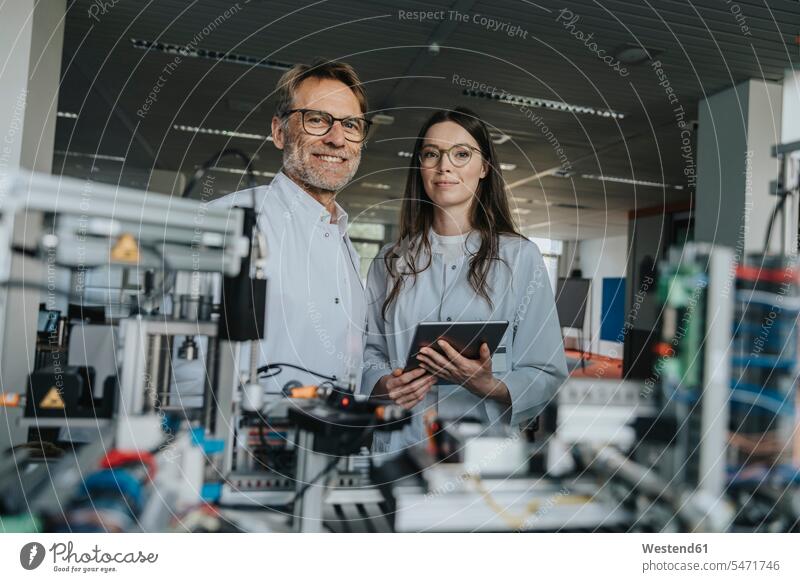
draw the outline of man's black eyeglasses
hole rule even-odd
[[[284,113],[283,117],[288,117],[294,113],[300,113],[302,117],[302,125],[305,132],[311,135],[318,136],[326,135],[331,129],[336,121],[340,122],[343,129],[345,139],[351,142],[358,143],[363,142],[367,136],[371,122],[363,117],[353,117],[337,118],[326,112],[317,110],[305,109],[293,109]]]

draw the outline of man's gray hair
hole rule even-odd
[[[317,59],[310,64],[298,64],[284,74],[279,80],[276,92],[277,96],[275,115],[283,119],[287,113],[292,107],[296,90],[305,79],[331,79],[340,81],[349,87],[353,92],[358,100],[362,114],[366,114],[368,107],[366,95],[362,84],[355,70],[347,63]]]

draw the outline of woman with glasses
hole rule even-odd
[[[469,109],[436,112],[424,124],[416,141],[401,211],[399,240],[381,250],[367,275],[368,333],[361,390],[377,398],[385,398],[414,411],[412,422],[401,431],[376,435],[375,452],[394,451],[421,442],[425,436],[424,419],[434,413],[445,419],[472,417],[488,424],[502,422],[517,426],[531,422],[542,410],[566,376],[566,364],[553,295],[542,256],[535,244],[519,234],[514,226],[498,160],[486,125]],[[424,347],[418,357],[423,367],[406,373],[402,372],[418,322],[506,321],[510,324],[494,358],[484,343],[478,359],[467,359],[446,343],[440,344],[441,353]]]

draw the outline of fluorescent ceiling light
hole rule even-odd
[[[94,154],[81,152],[71,151],[55,150],[54,154],[70,157],[77,157],[118,162],[125,162],[126,158],[122,156],[117,156],[101,154]]]
[[[615,55],[620,62],[630,66],[634,66],[645,62],[664,52],[660,50],[650,49],[639,45],[627,44],[617,51]]]
[[[541,98],[495,92],[484,92],[464,89],[463,94],[470,97],[479,98],[496,101],[510,105],[517,106],[524,106],[565,112],[569,113],[593,115],[601,117],[616,119],[623,119],[626,114],[614,110],[583,105],[571,104],[560,101],[555,101]]]
[[[396,153],[399,157],[410,158],[414,155],[412,154],[414,153],[405,151],[400,151]]]
[[[511,136],[504,133],[500,133],[490,132],[491,138],[494,144],[501,145],[505,143],[511,139]]]
[[[281,62],[262,58],[255,56],[196,48],[190,49],[183,45],[165,43],[132,38],[131,42],[134,48],[150,51],[160,52],[185,57],[209,59],[221,62],[287,71],[293,67],[292,63]]]
[[[629,184],[643,186],[666,188],[670,188],[678,190],[683,190],[683,186],[666,184],[660,182],[647,180],[639,180],[622,177],[590,174],[583,174],[581,177],[585,179],[591,179],[610,182]]]
[[[75,113],[71,112],[57,111],[57,117],[71,119],[77,119],[78,115]]]
[[[393,124],[395,120],[394,116],[388,114],[382,113],[378,113],[369,118],[373,125],[383,125],[387,126]]]
[[[506,171],[512,171],[516,169],[516,164],[508,163],[500,163],[499,166],[501,170]]]
[[[538,199],[534,199],[512,196],[511,199],[515,202],[521,204],[531,204],[543,206],[550,206],[552,203],[546,200]]]
[[[244,175],[247,173],[246,170],[238,168],[232,168],[226,167],[214,166],[208,169],[217,172],[232,173],[230,174]],[[263,177],[273,178],[277,175],[271,172],[252,170],[253,175]]]
[[[242,138],[263,141],[265,140],[272,141],[272,137],[270,136],[260,134],[227,130],[215,129],[200,127],[175,124],[172,129],[192,133],[214,135],[222,135],[228,137]]]
[[[513,209],[513,212],[517,214],[522,215],[530,214],[533,210],[526,208],[518,208],[518,207]]]
[[[360,185],[365,188],[381,190],[387,190],[391,189],[391,186],[387,184],[381,183],[366,182],[362,182]]]

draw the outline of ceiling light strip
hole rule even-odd
[[[288,71],[293,67],[292,63],[281,62],[249,55],[197,48],[193,49],[188,49],[183,45],[158,42],[132,38],[131,42],[134,48],[193,58],[199,58],[234,64]]]
[[[272,137],[266,135],[228,130],[216,129],[176,124],[173,125],[173,129],[186,132],[198,134],[219,135],[230,137],[249,139],[263,141],[265,140],[272,141]]]
[[[599,117],[615,119],[623,119],[626,114],[611,109],[599,108],[589,106],[566,103],[567,102],[549,100],[541,98],[524,96],[501,92],[486,92],[464,89],[463,95],[471,97],[497,101],[503,103],[516,106],[524,106],[564,112],[578,114],[594,115]]]
[[[585,179],[590,179],[611,182],[620,183],[643,186],[666,188],[670,188],[678,190],[683,190],[683,186],[667,184],[655,181],[645,180],[640,180],[622,177],[611,176],[590,174],[583,174],[581,177]]]
[[[247,174],[247,170],[236,168],[222,167],[218,166],[214,166],[208,169],[211,171],[220,172],[241,175]],[[276,174],[271,172],[252,170],[253,175],[261,177],[275,178]]]
[[[73,151],[55,150],[53,154],[71,157],[77,157],[117,162],[124,163],[127,159],[122,156],[117,156],[101,154],[93,154]]]
[[[359,185],[364,188],[380,190],[390,190],[391,186],[389,184],[381,183],[363,182]]]

